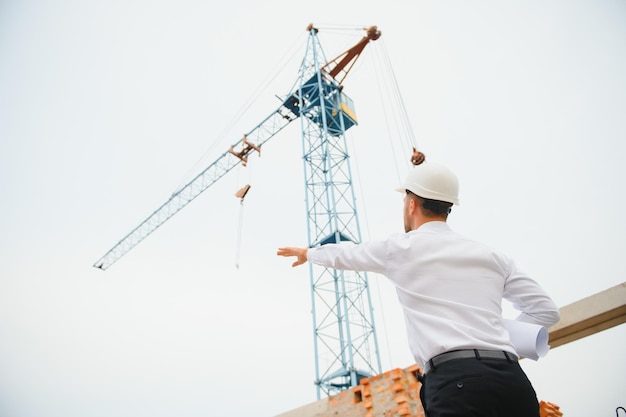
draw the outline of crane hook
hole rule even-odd
[[[248,184],[247,184],[235,193],[235,197],[240,198],[240,199],[243,204],[243,201],[246,195],[250,189],[252,187]]]
[[[413,148],[413,152],[410,160],[413,165],[419,165],[425,161],[425,154],[419,151],[414,147]]]

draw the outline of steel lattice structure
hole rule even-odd
[[[314,246],[343,241],[361,242],[361,238],[345,131],[357,123],[352,101],[343,93],[340,84],[319,67],[325,59],[315,31],[311,31],[306,56],[302,64],[298,93],[302,132],[308,232],[308,245]],[[381,369],[367,274],[349,271],[339,271],[309,264],[311,281],[316,365],[316,382],[319,398],[322,393],[329,395],[359,384],[361,378],[379,374]]]
[[[297,89],[288,95],[280,106],[186,185],[173,195],[94,264],[98,268],[105,270],[238,164],[246,164],[249,156],[296,118],[301,120],[308,243],[309,247],[345,241],[359,243],[361,238],[345,131],[358,123],[352,102],[344,93],[341,83],[368,42],[379,38],[380,33],[374,25],[366,29],[367,33],[357,44],[333,60],[327,62],[317,35],[319,30],[309,24],[306,51],[300,69]],[[317,396],[328,395],[359,385],[360,379],[382,373],[367,275],[363,273],[329,269],[309,264],[310,271]]]

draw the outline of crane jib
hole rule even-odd
[[[298,117],[282,104],[278,109],[274,110],[270,115],[248,133],[193,179],[179,190],[172,194],[167,201],[121,240],[92,266],[105,270],[127,253],[199,195],[236,166],[240,164],[246,165],[248,156],[251,151],[256,150],[260,153],[260,147],[290,123]],[[238,152],[233,150],[243,144],[243,149]]]
[[[366,36],[352,47],[334,59],[326,63],[296,91],[288,95],[279,108],[232,146],[214,162],[180,190],[172,194],[171,198],[121,240],[92,266],[105,270],[211,185],[239,163],[246,166],[249,154],[253,151],[260,152],[260,147],[292,121],[303,115],[319,126],[324,126],[331,135],[338,136],[358,123],[353,101],[343,93],[341,84],[368,42],[378,39],[382,34],[375,25],[366,29]],[[314,39],[318,30],[311,24],[307,28]],[[240,151],[234,149],[241,145]]]

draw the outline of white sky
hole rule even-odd
[[[247,168],[231,172],[108,270],[96,270],[92,264],[191,177],[279,106],[274,95],[287,93],[295,81],[303,48],[276,81],[280,89],[265,92],[221,146],[207,152],[294,44],[306,37],[305,25],[356,27],[378,25],[384,36],[365,50],[362,64],[347,77],[346,91],[355,101],[360,124],[348,133],[364,237],[382,237],[402,229],[401,198],[392,191],[405,169],[409,150],[390,151],[390,140],[371,66],[378,47],[389,53],[417,142],[430,158],[447,162],[460,176],[462,204],[449,219],[454,229],[505,250],[539,281],[561,306],[624,282],[626,229],[621,212],[624,202],[626,116],[626,3],[622,1],[361,1],[298,3],[283,1],[212,2],[190,1],[4,1],[0,3],[0,194],[3,200],[0,222],[0,415],[10,417],[273,416],[315,401],[313,349],[308,269],[291,269],[290,261],[274,256],[277,246],[306,244],[300,135],[296,123],[270,141]],[[567,417],[612,416],[626,401],[625,326],[620,326],[554,350],[537,362],[522,361],[541,399],[558,404]],[[371,276],[384,371],[412,364],[393,290],[383,277]],[[322,39],[328,58],[340,53],[362,36],[362,31]],[[240,203],[232,194],[245,183],[253,184],[240,220]],[[242,230],[239,268],[235,268],[239,226]]]

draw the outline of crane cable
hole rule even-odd
[[[298,37],[290,46],[281,59],[279,60],[274,69],[267,78],[260,86],[247,102],[242,106],[233,119],[222,132],[217,139],[203,156],[203,159],[210,150],[214,148],[216,143],[220,142],[227,132],[231,130],[234,126],[252,106],[258,100],[262,93],[266,91],[274,80],[276,80],[283,70],[287,67],[286,62],[293,61],[298,49],[295,47],[302,42]],[[240,204],[235,251],[235,266],[239,270],[242,242],[243,219],[244,205],[244,199],[251,186],[250,187],[249,183],[236,192],[235,196],[240,199]],[[249,168],[248,173],[248,180],[252,175],[252,169],[248,163],[243,166]],[[241,166],[237,172],[240,172]]]
[[[390,108],[394,110],[392,114],[395,120],[393,126],[399,127],[399,131],[394,135],[385,111],[385,121],[387,122],[388,136],[390,146],[395,157],[399,151],[402,161],[409,160],[414,165],[419,165],[424,159],[413,161],[413,155],[406,160],[406,152],[420,153],[419,157],[425,158],[424,154],[420,152],[417,142],[396,77],[387,50],[384,39],[381,37],[380,48],[376,49],[376,53],[379,49],[383,57],[378,60],[386,66],[381,71],[383,75],[377,73],[377,82],[387,83],[379,88],[381,95],[381,100],[383,102],[382,91],[389,91],[394,102],[389,105],[384,105],[383,110]],[[397,137],[401,143],[401,149],[397,150],[394,146],[394,137]],[[397,162],[395,165],[398,182],[405,176],[399,172]],[[393,158],[397,161],[399,159]]]
[[[242,119],[245,114],[251,109],[253,105],[270,87],[289,66],[288,63],[294,61],[296,56],[302,48],[301,46],[306,37],[303,36],[294,38],[293,42],[289,45],[281,58],[259,86],[252,94],[248,100],[241,106],[232,119],[228,122],[202,155],[184,177],[180,180],[179,184],[176,188],[177,191],[183,188],[188,181],[189,177],[193,176],[198,169],[208,159],[209,155],[218,145],[223,144],[234,128]],[[235,194],[240,200],[240,204],[236,245],[235,264],[237,269],[239,268],[243,223],[243,203],[245,195],[249,190],[250,186],[246,185]],[[244,193],[240,197],[238,193]]]
[[[382,36],[372,48],[374,57],[370,58],[374,63],[374,70],[379,98],[379,106],[382,110],[391,157],[393,168],[395,169],[396,183],[400,183],[403,175],[400,171],[401,165],[398,161],[404,161],[406,170],[424,161],[424,154],[420,152],[417,143],[398,84],[384,40]],[[361,197],[364,223],[368,240],[370,237],[370,230],[363,189],[358,164],[358,159],[355,154],[356,175]],[[390,328],[385,324],[387,320],[382,299],[381,281],[377,279],[374,282],[374,291],[377,295],[380,315],[383,322],[383,329]],[[389,363],[393,365],[389,336],[386,332],[383,336],[387,350]],[[376,155],[383,155],[381,151]]]
[[[248,182],[233,195],[239,199],[240,206],[239,209],[239,213],[237,231],[235,253],[235,265],[238,270],[240,263],[240,258],[242,242],[243,219],[244,205],[244,200],[249,191],[251,187],[250,182],[252,175],[252,167],[249,167],[248,172]],[[237,182],[239,182],[239,174],[242,168],[240,167],[237,171]]]
[[[243,217],[244,199],[251,187],[249,184],[247,184],[239,190],[236,194],[234,195],[240,199],[240,203],[239,216],[236,246],[235,265],[238,270],[239,268],[239,263],[241,247],[241,239],[243,224]]]
[[[210,142],[209,146],[184,177],[181,179],[177,190],[181,189],[188,181],[188,178],[195,175],[200,166],[202,169],[210,155],[218,146],[223,146],[225,150],[229,146],[225,144],[227,137],[232,137],[232,132],[241,121],[243,117],[253,106],[259,99],[288,68],[290,63],[295,61],[298,54],[302,47],[304,36],[294,37],[293,42],[289,45],[281,58],[275,62],[276,64],[251,95],[238,110],[233,117],[223,128],[213,141]],[[236,138],[241,132],[234,135]]]

